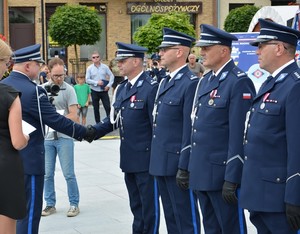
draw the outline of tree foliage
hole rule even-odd
[[[190,22],[190,17],[187,13],[171,12],[167,14],[153,14],[145,25],[138,28],[136,32],[134,33],[133,38],[136,43],[141,46],[148,48],[148,53],[152,53],[157,51],[157,47],[161,44],[163,38],[163,34],[162,29],[166,27],[173,29],[180,32],[185,33],[195,38],[195,31],[194,27]]]
[[[225,20],[224,27],[225,31],[230,32],[245,32],[247,31],[252,19],[255,14],[260,8],[253,5],[244,5],[244,6],[236,8],[230,11],[228,15]]]
[[[67,5],[69,4],[57,7],[55,13],[51,17],[49,23],[49,33],[52,39],[61,45],[68,47],[74,44],[75,48],[76,59],[78,59],[77,50],[77,45],[92,45],[96,43],[100,38],[100,34],[102,30],[101,25],[101,21],[98,16],[97,11],[89,7],[81,5]]]

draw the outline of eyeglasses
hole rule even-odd
[[[60,79],[64,79],[65,78],[65,74],[60,74],[56,75],[54,75],[50,76],[53,77],[51,78],[55,80]]]
[[[92,59],[99,58],[101,56],[93,56]]]
[[[176,49],[174,50],[179,50],[179,48],[171,47],[166,47],[164,48],[160,48],[159,51],[164,53],[168,51],[169,50]]]
[[[260,42],[258,45],[258,49],[262,49],[265,45],[278,45],[282,43],[276,42]],[[288,50],[287,49],[283,43],[282,44],[284,48],[284,49]]]

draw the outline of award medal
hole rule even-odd
[[[265,101],[266,103],[268,96],[269,98],[270,93],[266,93],[263,98],[263,101],[260,106],[260,109],[264,109],[265,107]]]
[[[221,97],[216,95],[217,94],[217,90],[215,89],[216,90],[212,90],[210,94],[210,98],[208,102],[209,105],[213,105],[214,103],[214,98],[219,97]]]
[[[134,94],[132,97],[131,95],[130,102],[131,102],[130,107],[134,107],[134,103],[136,99],[136,97]]]

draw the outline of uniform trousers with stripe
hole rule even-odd
[[[159,207],[159,196],[158,192],[157,183],[153,176],[152,176],[147,172],[141,172],[137,173],[125,173],[125,181],[127,189],[129,195],[130,207],[133,215],[132,234],[157,234],[159,231],[160,214]]]
[[[247,234],[247,228],[243,210],[238,207],[237,203],[236,205],[228,204],[223,200],[222,195],[222,191],[194,191],[197,196],[199,200],[201,211],[203,218],[203,223],[205,234]]]
[[[27,214],[25,218],[21,220],[17,220],[17,234],[38,234],[39,232],[39,225],[41,216],[43,201],[44,175],[26,175],[24,176],[25,180],[25,185],[27,205],[26,210],[27,208]]]
[[[166,223],[168,233],[173,234],[200,234],[200,219],[198,206],[196,197],[191,190],[183,190],[176,185],[176,176],[157,176],[158,185],[162,201]]]

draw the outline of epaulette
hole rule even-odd
[[[145,80],[151,85],[154,85],[158,83],[156,80],[149,76],[147,76]]]
[[[234,74],[239,78],[247,76],[247,74],[239,68],[238,67],[234,67],[232,70],[233,74]]]
[[[298,69],[292,73],[292,75],[294,79],[294,80],[299,81],[300,79],[300,69]]]
[[[194,74],[191,74],[190,76],[190,80],[199,79],[199,77]]]

